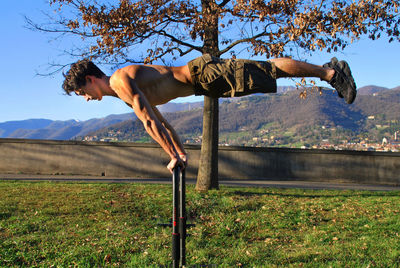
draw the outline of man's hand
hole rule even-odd
[[[179,153],[179,157],[181,158],[185,165],[186,168],[188,165],[188,156],[187,155],[183,153]]]
[[[173,173],[173,169],[178,166],[182,169],[184,169],[186,166],[185,162],[179,157],[177,158],[172,158],[168,165],[167,164],[167,168],[171,173],[171,174]]]

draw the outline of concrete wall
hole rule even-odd
[[[219,177],[237,179],[257,179],[290,180],[295,179],[321,181],[337,181],[400,185],[400,153],[317,150],[285,149],[277,148],[223,147],[219,147]],[[44,174],[89,175],[115,177],[156,178],[170,176],[166,168],[169,159],[159,146],[154,144],[118,143],[35,140],[8,139],[0,139],[0,173],[17,174]],[[200,146],[185,146],[189,156],[189,167],[187,173],[187,178],[196,178],[200,151]]]

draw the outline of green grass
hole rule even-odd
[[[188,265],[214,264],[222,267],[400,267],[400,192],[334,191],[249,188],[232,188],[224,187],[220,190],[202,194],[197,193],[192,186],[187,186],[187,205],[190,218],[197,225],[188,230],[187,249]],[[0,267],[41,267],[60,266],[91,267],[95,266],[156,267],[169,265],[171,256],[170,228],[157,227],[157,223],[168,221],[170,217],[171,185],[84,183],[18,182],[0,181]]]

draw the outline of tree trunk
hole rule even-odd
[[[218,189],[218,162],[219,116],[218,98],[212,98],[205,96],[204,99],[203,124],[203,129],[201,153],[196,187],[196,191],[205,192],[213,188]],[[219,50],[218,43],[218,15],[219,9],[214,0],[202,0],[202,12],[204,24],[204,34],[203,53],[208,53],[215,56]]]
[[[213,188],[217,190],[219,186],[218,181],[218,154],[219,122],[218,112],[219,114],[218,99],[204,96],[203,126],[202,143],[201,149],[201,153],[198,174],[196,186],[196,190],[201,192],[205,192]]]

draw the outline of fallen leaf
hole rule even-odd
[[[104,257],[104,260],[106,263],[110,263],[111,261],[111,256],[112,255],[108,254]]]

